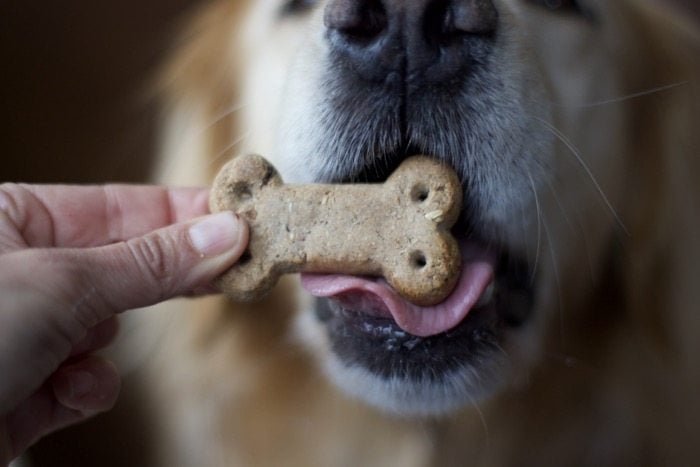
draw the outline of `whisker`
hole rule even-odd
[[[250,132],[247,132],[235,139],[224,148],[211,159],[208,165],[210,167],[220,160],[223,157],[232,149],[242,141],[246,139],[250,134]]]
[[[511,358],[507,351],[497,342],[495,341],[490,343],[493,347],[501,353],[507,360],[511,360]]]
[[[556,257],[553,244],[545,218],[543,220],[543,227],[547,241],[551,258],[552,269],[554,274],[555,284],[557,292],[559,314],[560,338],[563,344],[565,332],[564,323],[564,313],[562,291],[561,282],[557,265]]]
[[[547,180],[547,184],[558,207],[566,223],[572,232],[576,233],[582,240],[584,245],[584,250],[586,254],[590,277],[593,284],[595,281],[595,276],[593,270],[592,260],[590,250],[585,231],[579,220],[576,220],[576,227],[574,225],[560,201],[558,194],[549,180]]]
[[[553,104],[557,106],[573,108],[589,108],[602,106],[611,104],[618,103],[637,98],[674,89],[686,85],[690,84],[690,81],[682,81],[653,88],[643,91],[614,98],[582,104]]]
[[[182,137],[186,145],[193,141],[197,141],[201,137],[214,126],[225,118],[244,108],[248,104],[236,104],[224,110],[215,116],[207,124],[199,125],[197,124],[189,126],[194,130],[188,133]],[[180,161],[181,157],[176,158],[169,157],[166,164],[161,173],[161,178],[166,180],[170,179],[172,172]],[[229,150],[245,138],[245,136],[236,140],[230,145],[225,148],[224,153]],[[213,161],[210,162],[209,166],[216,162],[222,155],[218,154]]]
[[[546,182],[554,200],[558,207],[563,217],[565,222],[570,229],[575,232],[576,231],[572,222],[565,210],[559,199],[558,193],[556,191],[554,187],[549,179],[547,179]]]
[[[520,214],[520,230],[523,238],[528,238],[528,229],[529,219],[525,212],[526,208],[523,203],[518,203],[519,210]],[[528,259],[532,257],[531,246],[529,242],[525,246],[525,254]]]
[[[482,380],[483,375],[477,371],[472,365],[465,367],[469,374],[462,375],[459,379],[459,381],[452,381],[453,386],[456,383],[463,387],[470,388],[463,392],[470,404],[474,409],[478,416],[484,430],[485,442],[485,446],[486,450],[489,450],[490,442],[490,433],[487,421],[484,413],[480,406],[473,396],[473,392],[482,392],[483,389]]]
[[[581,156],[579,152],[572,142],[561,132],[548,122],[534,115],[533,118],[541,123],[566,146],[587,174],[600,196],[602,200],[624,233],[629,237],[630,233],[606,195],[590,169]]]
[[[486,420],[485,416],[481,408],[474,398],[467,392],[466,394],[469,401],[471,405],[474,409],[478,416],[484,430],[485,442],[485,447],[486,451],[490,451],[490,434],[488,424]]]
[[[541,241],[542,215],[541,208],[538,195],[536,189],[535,184],[530,172],[528,171],[527,175],[530,181],[531,186],[535,202],[536,207],[537,219],[537,244],[535,258],[533,266],[533,270],[531,276],[531,285],[534,284],[535,279],[539,264]]]
[[[593,262],[592,257],[590,252],[591,248],[590,247],[584,230],[580,220],[577,220],[577,225],[579,226],[579,230],[581,234],[581,238],[584,244],[584,250],[586,254],[591,284],[596,284],[596,275],[595,270],[593,266]]]
[[[218,123],[224,119],[232,115],[246,107],[248,104],[239,103],[232,106],[224,110],[212,117],[212,120],[205,124],[197,130],[201,133],[200,134],[210,129]]]

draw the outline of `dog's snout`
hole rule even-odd
[[[494,37],[498,23],[498,14],[492,0],[331,0],[326,8],[324,19],[331,48],[365,79],[380,81],[397,72],[410,78],[418,76],[429,81],[442,80],[462,70],[470,61],[470,55],[476,47],[475,40]]]

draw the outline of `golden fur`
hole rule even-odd
[[[156,395],[161,465],[361,466],[691,465],[700,455],[696,432],[700,424],[700,202],[699,84],[700,50],[697,31],[667,11],[642,0],[588,1],[603,20],[593,32],[513,1],[497,2],[530,27],[537,29],[533,55],[546,81],[544,94],[554,102],[551,125],[575,146],[608,200],[604,200],[580,163],[572,159],[568,143],[554,142],[553,176],[537,187],[539,212],[528,212],[540,237],[525,245],[546,279],[533,323],[503,349],[516,368],[505,387],[475,405],[438,417],[419,418],[390,415],[346,396],[327,380],[318,356],[329,350],[321,332],[302,311],[307,300],[290,278],[262,303],[244,306],[228,303],[221,297],[169,304],[168,318],[149,316],[163,334],[151,348],[147,383]],[[267,31],[264,24],[266,0],[251,3],[219,0],[210,2],[192,24],[164,75],[169,119],[160,181],[170,184],[207,184],[229,156],[247,150],[269,155],[275,152],[274,99],[286,91],[274,88],[275,68],[270,68],[270,81],[248,74],[279,65],[284,75],[301,28],[310,27],[316,12]]]

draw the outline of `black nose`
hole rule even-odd
[[[494,38],[497,30],[498,14],[492,0],[331,0],[326,8],[324,19],[331,50],[353,68],[362,78],[370,80],[384,80],[393,72],[404,73],[408,80],[417,78],[424,82],[443,81],[460,72],[484,54],[484,42]]]

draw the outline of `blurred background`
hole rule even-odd
[[[42,1],[30,0],[1,0],[0,5],[0,132],[0,181],[50,182],[54,181],[71,182],[138,181],[147,179],[149,166],[155,145],[157,128],[157,105],[150,81],[181,24],[191,11],[204,2],[200,0]],[[684,8],[700,20],[700,0],[658,0]]]
[[[151,80],[181,21],[199,2],[192,0],[91,0],[36,1],[32,0],[2,0],[0,4],[0,120],[0,157],[3,162],[0,168],[0,181],[73,182],[132,181],[145,180],[154,147],[157,125],[157,109]]]
[[[94,183],[111,181],[136,182],[147,180],[157,138],[158,114],[152,79],[184,21],[203,0],[93,0],[89,1],[69,0],[40,2],[33,0],[0,0],[0,181]],[[93,431],[90,422],[77,428],[85,458],[94,458],[94,452],[100,452],[105,462],[101,466],[121,465],[119,453],[122,449],[135,450],[145,449],[147,442],[143,435],[147,427],[139,426],[119,439],[106,439]],[[75,456],[75,447],[66,441],[64,432],[45,439],[34,454],[37,465],[64,465],[70,451]],[[700,22],[700,0],[659,0],[682,9]],[[133,394],[123,393],[118,404],[129,404]],[[144,451],[141,457],[144,465],[148,465],[148,453]],[[130,426],[118,420],[112,420],[122,426]]]

